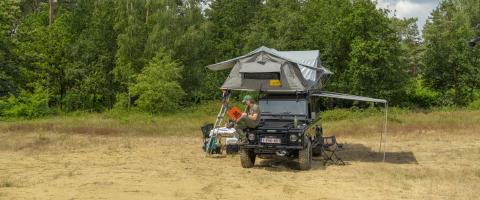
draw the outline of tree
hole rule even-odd
[[[400,55],[401,63],[403,63],[411,76],[416,77],[419,73],[422,67],[421,57],[424,51],[421,37],[418,28],[417,24],[418,18],[403,18],[405,19],[392,18],[392,24],[393,28],[397,34],[400,39],[400,45],[402,53]]]
[[[205,99],[209,99],[216,97],[212,93],[218,92],[218,85],[213,87],[205,85],[208,74],[204,66],[213,63],[215,58],[211,54],[211,52],[214,48],[214,43],[211,28],[211,24],[207,21],[202,13],[201,2],[200,0],[190,0],[185,2],[178,10],[176,25],[181,28],[176,36],[172,37],[174,40],[173,52],[172,57],[182,62],[184,66],[182,76],[183,78],[181,82],[182,87],[187,93],[185,100],[185,104],[195,104]]]
[[[480,82],[478,78],[480,75],[480,70],[478,70],[478,50],[472,49],[468,47],[467,42],[474,34],[469,19],[469,12],[465,11],[466,5],[464,1],[443,1],[438,8],[433,11],[430,19],[425,26],[424,33],[426,50],[424,55],[425,69],[423,72],[423,77],[427,86],[432,89],[442,94],[443,104],[451,104],[464,105],[473,99],[475,90],[479,88]]]
[[[70,54],[69,58],[72,62],[71,66],[66,71],[66,75],[70,81],[66,97],[64,101],[68,110],[78,110],[76,109],[101,111],[105,108],[112,108],[115,101],[115,93],[117,86],[112,72],[115,66],[115,57],[117,46],[117,33],[114,29],[115,21],[115,16],[111,13],[115,13],[114,0],[97,1],[87,0],[79,0],[74,10],[74,15],[71,23],[74,28],[73,33],[77,38],[73,43],[70,49]]]
[[[305,28],[303,42],[303,49],[320,49],[322,61],[322,65],[328,68],[334,72],[333,78],[327,86],[327,90],[352,93],[353,94],[379,97],[389,99],[395,104],[400,102],[403,95],[408,77],[404,66],[399,58],[401,54],[400,44],[400,38],[392,27],[392,20],[387,15],[388,11],[377,9],[374,2],[366,0],[347,1],[321,0],[311,0],[304,6]]]
[[[265,5],[260,8],[255,17],[248,30],[248,34],[246,37],[246,43],[244,51],[247,52],[262,46],[266,46],[283,50],[292,50],[303,49],[309,46],[307,41],[304,37],[304,32],[307,28],[303,14],[305,3],[300,1],[282,0],[273,0],[265,2]]]
[[[177,110],[185,94],[179,83],[181,79],[182,70],[182,66],[171,58],[170,56],[162,51],[159,51],[157,55],[155,56],[135,79],[136,83],[129,88],[132,94],[136,97],[135,104],[137,106],[144,111],[153,113],[164,112],[171,112]]]
[[[345,73],[349,66],[350,59],[351,45],[354,35],[350,33],[351,29],[353,28],[348,18],[352,11],[353,5],[351,1],[321,0],[311,0],[305,7],[305,20],[308,28],[305,31],[305,43],[309,45],[304,48],[307,49],[319,49],[321,53],[321,57],[322,65],[334,72],[332,79],[327,86],[328,90],[343,92],[349,92],[349,84],[348,80],[349,74]]]
[[[212,23],[211,29],[214,42],[214,48],[211,54],[215,58],[215,62],[241,55],[244,51],[245,35],[249,25],[253,20],[257,12],[261,9],[263,5],[261,0],[245,0],[241,1],[221,0],[216,0],[211,3],[210,8],[206,10],[207,19]]]
[[[17,21],[20,11],[18,2],[14,0],[6,0],[0,2],[0,96],[4,96],[10,93],[16,93],[19,84],[21,83],[20,78],[20,72],[16,66],[17,58],[13,50],[14,49],[14,45],[11,40]]]
[[[117,81],[121,83],[125,89],[132,83],[134,75],[141,71],[144,65],[143,53],[146,40],[146,30],[144,16],[144,1],[124,0],[118,3],[117,22],[115,25],[115,29],[119,34],[117,38],[117,45],[118,47],[116,55],[116,65],[114,72]]]
[[[355,1],[351,12],[347,20],[352,27],[349,33],[353,35],[353,41],[351,44],[352,51],[349,53],[351,58],[347,72],[350,76],[349,78],[350,92],[363,95],[386,98],[394,104],[400,103],[405,93],[405,88],[408,78],[405,70],[400,63],[399,57],[400,53],[399,39],[394,31],[389,27],[391,22],[384,11],[376,9],[374,3],[367,1]]]
[[[69,49],[73,35],[71,31],[70,21],[72,16],[70,12],[66,10],[60,10],[57,14],[57,18],[52,25],[48,25],[47,16],[48,18],[47,10],[45,7],[40,12],[29,16],[17,30],[17,46],[19,50],[19,56],[24,62],[25,69],[23,74],[29,81],[26,86],[27,90],[31,91],[40,86],[51,91],[53,96],[50,103],[58,105],[62,108],[62,101],[67,91],[68,81],[65,73],[67,68],[71,66],[72,62],[68,59]]]

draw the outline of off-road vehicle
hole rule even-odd
[[[322,130],[320,126],[314,124],[315,118],[314,105],[310,103],[310,96],[306,93],[302,94],[267,94],[260,98],[258,102],[261,110],[261,121],[259,126],[254,129],[245,129],[248,142],[240,146],[241,165],[245,168],[253,167],[257,156],[266,157],[283,157],[293,159],[298,158],[299,166],[300,170],[307,170],[311,168],[312,164],[312,155],[318,155],[321,151],[318,138],[321,138]]]
[[[212,127],[214,131],[210,134],[204,130],[204,139],[209,136],[204,145],[206,153],[214,153],[220,148],[216,144],[218,132],[225,114],[229,108],[228,101],[230,91],[247,91],[258,92],[262,94],[258,103],[262,112],[260,125],[254,129],[245,130],[248,140],[246,144],[241,144],[241,165],[246,168],[254,166],[256,156],[268,157],[273,156],[281,156],[289,158],[298,158],[300,169],[305,170],[310,169],[312,164],[312,155],[318,154],[322,152],[323,145],[322,128],[315,125],[318,111],[315,107],[314,97],[323,97],[383,103],[387,109],[389,103],[385,100],[322,91],[333,73],[321,65],[319,50],[301,51],[280,51],[263,46],[247,54],[207,66],[211,70],[216,71],[230,69],[230,73],[220,88],[223,92],[223,102],[215,123]],[[384,128],[386,134],[386,122]],[[387,119],[387,112],[384,117]]]

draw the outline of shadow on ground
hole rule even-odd
[[[383,152],[375,151],[368,147],[362,144],[348,144],[344,144],[344,150],[337,153],[344,161],[349,162],[347,161],[370,162],[383,162]],[[389,163],[398,164],[418,164],[418,163],[412,151],[406,151],[402,152],[385,152],[385,158],[386,156],[385,162]]]
[[[368,147],[362,144],[344,144],[343,151],[338,151],[337,154],[347,165],[352,161],[357,162],[383,162],[383,152],[375,151]],[[261,160],[259,159],[254,168],[261,168],[270,171],[286,171],[299,170],[298,162],[295,158],[295,160],[278,157],[278,158],[263,159]],[[412,151],[405,152],[386,152],[385,157],[386,157],[385,162],[395,164],[418,164],[418,163]],[[325,168],[332,165],[328,162],[326,166],[322,157],[314,157],[313,160],[312,170],[318,170],[327,169]]]
[[[259,168],[264,169],[268,171],[298,171],[300,170],[298,162],[298,160],[296,159],[276,158],[272,158],[270,159],[266,159],[260,160],[255,164],[255,168]],[[312,169],[310,170],[322,170],[326,168],[323,161],[318,161],[314,158],[312,165]]]

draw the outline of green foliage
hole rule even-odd
[[[304,3],[300,3],[296,1],[286,0],[273,0],[271,1],[267,1],[265,5],[261,6],[249,28],[247,37],[246,38],[246,45],[244,49],[247,52],[252,50],[261,46],[266,46],[279,49],[295,49],[302,48],[306,41],[304,38],[304,31],[307,29],[305,19],[303,16],[302,11],[304,8]]]
[[[49,108],[48,103],[49,98],[48,92],[42,91],[41,89],[37,89],[34,93],[30,93],[23,91],[17,96],[12,95],[5,99],[0,99],[0,116],[6,117],[21,118],[30,118],[28,119],[49,115],[55,112]]]
[[[478,99],[476,100],[471,102],[468,106],[469,109],[476,110],[480,110],[480,99]]]
[[[135,79],[136,83],[132,86],[129,89],[132,95],[137,97],[135,104],[142,110],[146,112],[156,113],[161,112],[170,112],[178,110],[180,106],[180,103],[185,94],[179,83],[182,77],[181,76],[182,68],[180,64],[175,61],[167,54],[161,51],[149,62],[149,63]]]
[[[130,105],[129,104],[129,95],[125,93],[120,93],[116,95],[116,102],[113,108],[115,110],[124,110],[128,109]]]
[[[11,35],[13,31],[13,27],[14,27],[16,22],[20,15],[20,9],[19,0],[3,0],[1,1],[0,2],[0,35],[3,36],[7,35]]]
[[[419,72],[423,67],[422,58],[424,51],[424,47],[422,44],[421,37],[418,28],[417,24],[418,18],[406,18],[402,19],[392,18],[392,23],[391,25],[400,39],[400,44],[401,52],[399,58],[405,69],[412,77],[416,77],[419,73]]]
[[[47,89],[52,92],[50,99],[52,103],[62,108],[62,101],[67,92],[69,80],[65,73],[72,64],[72,60],[68,56],[70,44],[73,39],[72,30],[69,22],[72,20],[72,15],[69,11],[60,9],[58,11],[56,20],[52,25],[48,26],[46,20],[48,16],[48,10],[45,6],[40,8],[40,12],[28,16],[23,23],[17,30],[19,39],[16,41],[18,54],[17,54],[22,61],[22,76],[29,81],[24,88],[32,92],[35,87],[40,86]]]
[[[438,8],[432,13],[432,19],[425,26],[424,33],[426,50],[424,57],[425,67],[423,74],[426,86],[440,93],[443,99],[451,99],[451,101],[444,101],[445,104],[465,105],[472,100],[474,90],[480,88],[480,71],[478,68],[480,51],[477,49],[472,49],[467,45],[467,41],[474,36],[474,32],[472,28],[472,22],[476,19],[476,23],[480,23],[478,18],[474,18],[479,13],[470,13],[471,9],[470,6],[479,5],[480,0],[468,1],[458,1],[448,0],[442,2]]]
[[[355,1],[353,5],[353,10],[347,18],[352,27],[350,33],[355,35],[350,45],[351,49],[349,67],[346,71],[349,76],[347,80],[349,91],[351,93],[370,96],[374,96],[388,99],[393,104],[398,104],[403,101],[402,97],[404,96],[406,82],[408,79],[406,72],[402,67],[399,58],[400,52],[399,39],[395,32],[389,26],[391,22],[387,17],[385,12],[375,9],[375,5],[369,1]]]
[[[255,15],[263,6],[261,0],[246,0],[242,1],[220,0],[216,0],[211,3],[210,8],[206,12],[207,19],[212,23],[211,29],[213,38],[211,38],[214,43],[212,55],[215,61],[220,61],[240,55],[244,53],[243,49],[245,42],[245,34],[249,25],[253,20]]]
[[[115,12],[115,8],[111,5],[115,2],[111,0],[96,1],[93,3],[89,0],[77,1],[78,5],[74,10],[72,22],[72,32],[77,36],[77,40],[71,44],[69,59],[72,62],[65,71],[65,75],[68,80],[68,88],[65,96],[62,102],[65,106],[64,110],[68,111],[75,110],[101,111],[105,108],[111,108],[115,100],[115,91],[118,87],[114,81],[114,77],[112,71],[115,67],[116,39],[117,34],[114,28],[115,17],[111,13]],[[91,12],[84,12],[87,10],[91,10]]]
[[[18,86],[22,82],[19,80],[20,76],[19,71],[15,64],[17,60],[13,50],[14,46],[10,40],[16,23],[20,13],[19,4],[18,0],[5,0],[0,2],[0,96],[4,96],[10,93],[16,93]]]
[[[135,74],[139,73],[144,66],[143,53],[146,40],[146,26],[143,18],[144,6],[145,1],[130,1],[124,0],[119,6],[120,9],[118,13],[118,17],[115,26],[116,31],[118,32],[117,41],[118,48],[115,56],[116,58],[116,65],[113,72],[114,72],[115,77],[124,87],[132,84],[133,80]]]
[[[427,108],[440,105],[439,98],[440,94],[424,86],[423,80],[419,78],[412,80],[409,86],[407,91],[409,106]]]
[[[241,55],[263,45],[281,50],[297,50],[320,49],[322,65],[335,73],[327,85],[327,90],[388,99],[392,105],[417,107],[469,105],[475,98],[480,86],[479,54],[480,48],[469,48],[465,42],[480,34],[480,29],[473,28],[480,23],[480,0],[445,0],[432,14],[425,27],[422,41],[414,18],[400,19],[389,16],[389,10],[377,9],[375,1],[365,0],[344,1],[324,0],[293,1],[289,0],[214,0],[210,1],[198,0],[173,1],[169,0],[90,0],[56,1],[50,16],[48,1],[2,0],[0,4],[0,97],[23,98],[20,102],[28,102],[26,94],[35,94],[35,88],[43,88],[50,92],[46,99],[50,107],[66,112],[81,111],[100,112],[114,107],[121,112],[141,110],[155,113],[178,110],[182,107],[191,107],[220,98],[219,87],[228,75],[228,70],[221,72],[210,72],[204,66]],[[352,103],[344,103],[339,106],[349,107]],[[49,24],[49,17],[54,17],[53,23]]]

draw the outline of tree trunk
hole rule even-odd
[[[128,103],[127,110],[130,111],[131,101],[131,95],[129,90],[128,93]]]
[[[50,26],[53,22],[54,18],[54,0],[50,0],[48,1],[49,3],[49,24]]]
[[[147,8],[146,11],[145,23],[148,24],[149,14],[149,8]]]
[[[454,98],[455,104],[458,104],[459,102],[459,96],[458,98],[459,90],[458,92],[459,88],[457,76],[457,66],[456,68],[457,64],[455,63],[454,62],[453,69],[454,67],[453,71],[454,89]]]
[[[38,0],[33,0],[32,3],[32,13],[37,13],[38,9]]]

